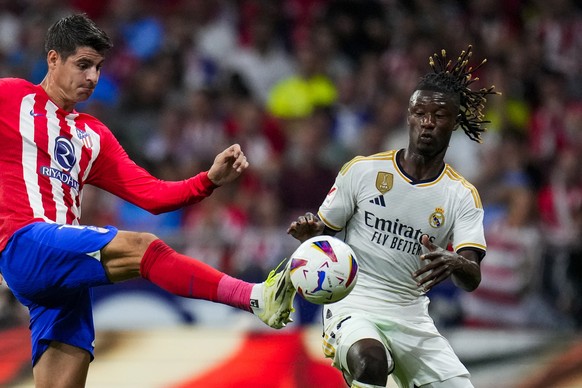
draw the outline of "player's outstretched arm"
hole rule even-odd
[[[323,234],[325,229],[325,224],[317,217],[313,213],[307,212],[305,215],[301,216],[295,221],[291,223],[287,231],[288,235],[289,234],[301,242],[303,242],[312,237]]]
[[[249,165],[249,164],[239,144],[233,144],[216,156],[213,164],[208,171],[208,178],[218,187],[231,182],[238,178]]]
[[[430,241],[427,235],[421,235],[420,242],[430,251],[420,256],[420,259],[425,263],[423,267],[413,273],[413,277],[417,280],[418,286],[423,288],[424,291],[428,291],[438,284],[450,277],[456,286],[466,291],[472,291],[476,289],[480,283],[481,279],[481,274],[478,253],[471,250],[465,250],[459,253],[449,251],[437,246]]]

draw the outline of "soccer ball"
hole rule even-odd
[[[291,256],[290,265],[290,273],[291,281],[300,296],[311,303],[322,304],[337,302],[348,295],[356,284],[359,268],[355,254],[349,245],[334,237],[325,235],[321,235],[308,239],[299,246]]]

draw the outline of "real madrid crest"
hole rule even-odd
[[[429,223],[431,227],[436,228],[438,228],[444,225],[445,219],[444,213],[444,209],[437,207],[434,212],[430,215],[429,219]]]
[[[385,194],[386,192],[390,191],[393,186],[393,174],[385,172],[380,171],[377,175],[376,182],[376,187],[381,194]]]

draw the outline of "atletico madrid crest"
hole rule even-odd
[[[91,149],[93,145],[91,137],[89,133],[84,130],[80,128],[76,127],[76,133],[78,138],[82,141],[84,146],[87,148]]]

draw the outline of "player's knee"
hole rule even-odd
[[[140,276],[140,271],[141,261],[148,248],[158,237],[151,233],[143,232],[137,232],[119,231],[116,237],[106,247],[102,249],[102,263],[110,281],[115,282],[122,281],[138,277]]]
[[[147,232],[137,232],[133,234],[134,238],[134,245],[141,253],[143,255],[152,242],[160,238],[157,237],[157,236],[151,233]]]
[[[115,245],[112,244],[112,248],[118,248],[112,250],[120,252],[124,255],[139,258],[145,253],[150,244],[158,238],[156,235],[148,232],[136,232],[120,231],[114,241]]]
[[[366,339],[357,342],[349,348],[347,360],[350,374],[354,380],[366,383],[378,385],[384,385],[386,384],[390,368],[386,349],[380,342],[370,339]]]
[[[119,231],[115,238],[102,250],[103,254],[108,258],[128,257],[141,258],[152,242],[158,239],[157,235],[147,232]]]

